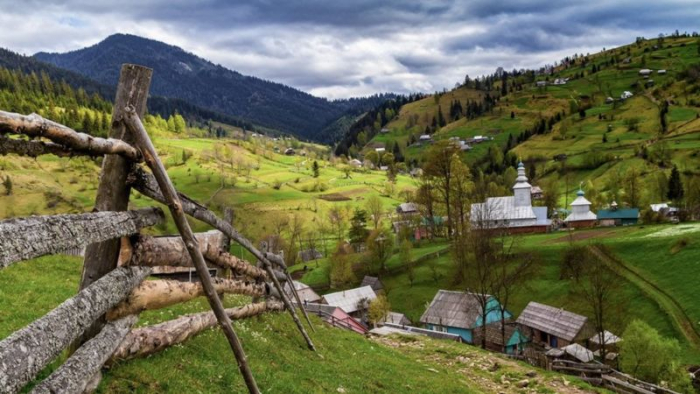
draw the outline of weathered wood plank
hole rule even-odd
[[[183,342],[207,329],[215,327],[217,323],[215,315],[211,312],[205,312],[194,314],[186,315],[176,319],[151,326],[139,328],[131,331],[110,358],[109,363],[117,361],[143,357],[159,352],[169,347]],[[268,300],[268,301],[225,310],[230,319],[235,320],[242,319],[258,315],[268,311],[280,311],[285,307],[279,302]]]
[[[149,266],[153,267],[160,266],[187,267],[193,267],[192,260],[188,252],[184,242],[180,236],[155,237],[151,236],[138,235],[131,238],[132,250],[131,259],[125,263],[130,265]],[[212,231],[208,232],[195,234],[199,249],[204,254],[210,249],[215,250],[219,249],[223,236],[221,232],[217,231]]]
[[[124,267],[116,269],[63,303],[43,317],[14,333],[0,342],[0,393],[15,393],[31,380],[66,347],[81,334],[99,317],[126,297],[150,272],[150,267]]]
[[[52,143],[48,143],[41,141],[31,141],[20,139],[14,139],[0,134],[0,155],[15,154],[22,156],[28,156],[34,158],[43,155],[50,154],[61,157],[69,157],[75,155],[76,153],[60,145]]]
[[[149,280],[142,283],[131,292],[125,300],[107,313],[107,320],[115,320],[128,315],[137,314],[145,310],[153,310],[188,301],[206,294],[202,282],[182,282],[174,280]],[[214,278],[211,282],[216,292],[234,294],[240,294],[254,296],[264,296],[270,294],[270,288],[264,283],[256,283],[237,280]]]
[[[15,262],[29,259],[49,254],[55,254],[65,250],[84,246],[89,244],[136,233],[142,228],[164,222],[164,214],[160,208],[148,208],[133,211],[113,212],[100,212],[77,214],[38,216],[0,221],[0,269]]]
[[[106,139],[92,136],[84,133],[80,133],[65,126],[43,118],[36,114],[26,115],[0,111],[0,133],[10,133],[21,134],[33,137],[41,137],[46,138],[73,151],[94,155],[114,154],[123,156],[130,160],[140,162],[142,158],[139,151],[129,144],[122,140],[111,138]]]
[[[153,172],[155,178],[169,208],[178,229],[183,239],[197,271],[202,287],[212,309],[226,337],[238,363],[239,370],[242,374],[247,387],[250,393],[259,393],[260,391],[248,365],[246,356],[239,339],[232,326],[231,321],[224,311],[223,304],[211,282],[211,278],[202,254],[197,246],[196,240],[185,215],[177,193],[142,123],[133,108],[129,107],[126,110],[126,116],[124,120],[138,142],[138,146],[142,151],[146,163]]]
[[[94,376],[99,373],[101,368],[110,356],[125,338],[137,320],[137,316],[129,316],[122,319],[106,324],[99,334],[84,344],[62,365],[47,378],[35,387],[30,393],[35,394],[51,394],[55,393],[68,394],[82,394]]]

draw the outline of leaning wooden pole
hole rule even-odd
[[[196,268],[199,278],[211,307],[228,340],[238,362],[238,366],[250,393],[260,393],[248,364],[246,356],[240,341],[234,330],[230,319],[227,314],[212,282],[203,256],[198,246],[194,235],[190,227],[176,191],[162,163],[158,157],[154,147],[145,129],[133,107],[128,107],[125,111],[126,115],[124,121],[134,136],[147,164],[151,169],[170,210],[173,218]]]
[[[283,288],[279,285],[279,281],[272,268],[273,263],[286,271],[286,266],[281,258],[271,253],[263,253],[254,246],[249,240],[244,237],[230,224],[216,216],[212,211],[183,194],[179,193],[183,211],[189,215],[208,224],[221,231],[246,249],[264,264],[271,268],[265,270],[274,278],[275,287],[282,295],[285,305],[302,335],[311,349],[315,349],[304,327],[299,320],[293,307],[286,297]],[[167,203],[153,175],[146,172],[139,166],[133,166],[129,178],[130,185],[143,194],[161,203]]]
[[[317,332],[316,331],[311,322],[307,312],[304,305],[299,296],[295,286],[292,278],[288,271],[285,272],[287,279],[287,283],[288,283],[293,294],[299,306],[302,311],[309,326],[313,332]]]

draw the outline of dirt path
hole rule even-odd
[[[674,325],[683,335],[696,349],[700,349],[700,334],[695,327],[692,320],[690,319],[682,308],[680,304],[665,291],[639,274],[632,268],[623,261],[613,256],[596,246],[589,246],[590,251],[604,262],[611,269],[638,287],[651,298],[656,301],[661,308],[668,314]]]

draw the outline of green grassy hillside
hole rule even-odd
[[[287,313],[276,313],[233,323],[240,336],[259,386],[264,392],[283,393],[323,393],[327,392],[372,393],[434,392],[463,393],[521,392],[516,383],[526,378],[533,368],[469,346],[414,337],[371,340],[357,334],[330,327],[313,316],[316,332],[312,336],[318,350],[317,354],[309,352]],[[150,357],[116,364],[105,373],[98,392],[121,393],[179,393],[183,392],[220,393],[243,392],[245,387],[223,334],[217,328],[207,331],[187,342]],[[0,272],[0,330],[0,339],[44,314],[76,292],[82,263],[79,258],[52,256],[16,264]],[[595,392],[591,387],[573,378],[537,370],[528,388],[540,392],[575,393]],[[207,310],[207,302],[202,298],[187,303],[157,311],[142,313],[138,325],[154,324],[188,313]],[[226,296],[226,306],[235,306],[250,301],[245,297]],[[41,374],[44,378],[60,364],[60,359]]]
[[[473,82],[445,93],[439,93],[405,105],[384,127],[391,132],[379,133],[366,144],[365,153],[376,146],[398,144],[404,151],[409,162],[414,160],[421,166],[428,145],[412,143],[441,117],[446,118],[445,125],[432,128],[434,140],[456,137],[463,139],[480,135],[491,137],[491,141],[474,145],[471,151],[464,153],[464,160],[472,165],[473,170],[491,171],[489,166],[492,161],[505,159],[508,167],[508,153],[535,167],[535,183],[552,184],[556,181],[560,192],[574,196],[580,182],[590,182],[597,192],[606,194],[604,200],[620,199],[625,192],[610,185],[632,166],[642,174],[664,173],[667,177],[674,164],[687,177],[700,175],[700,160],[696,152],[700,145],[700,87],[697,74],[700,67],[700,54],[697,37],[668,37],[661,43],[654,39],[575,58],[569,58],[550,75],[528,72],[507,78],[506,94],[502,94],[503,80],[496,78],[489,89],[483,83],[477,91]],[[492,109],[477,117],[450,116],[451,103],[458,100],[465,109],[468,102],[482,100],[486,95],[498,99]],[[631,99],[606,103],[607,96],[618,99],[625,90],[634,94]],[[660,193],[648,192],[643,197],[645,202],[662,200]],[[654,70],[647,80],[639,74],[639,69]],[[552,85],[557,78],[570,78],[565,85]],[[564,154],[568,156],[565,164],[552,158]],[[494,157],[493,146],[504,155]],[[537,86],[535,81],[547,81],[547,86]],[[666,70],[666,74],[657,74],[660,69]],[[562,194],[560,204],[567,200]],[[537,130],[541,122],[544,128]]]

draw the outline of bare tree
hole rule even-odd
[[[452,176],[452,157],[455,153],[459,152],[459,148],[449,141],[440,141],[431,146],[427,153],[427,163],[424,169],[424,174],[428,177],[432,178],[434,182],[434,188],[441,197],[446,210],[448,220],[451,216],[451,194],[452,190],[451,186]],[[447,237],[450,238],[452,235],[452,226],[449,220],[447,221],[448,231]]]

